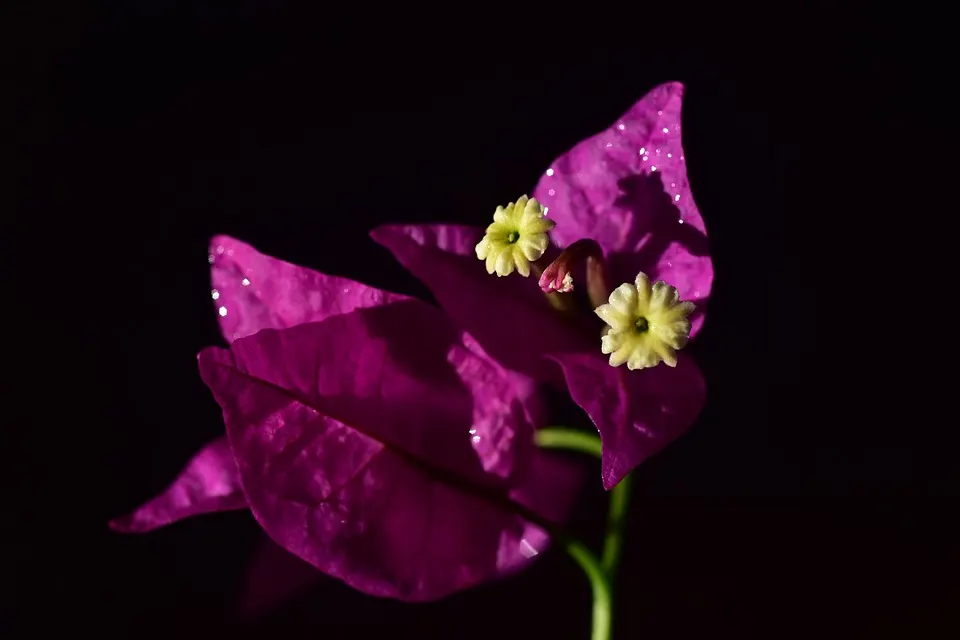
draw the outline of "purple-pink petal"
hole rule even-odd
[[[373,239],[390,250],[400,263],[426,284],[446,312],[461,326],[481,343],[489,354],[505,366],[538,379],[560,380],[556,367],[544,358],[547,353],[577,350],[588,346],[583,329],[573,317],[562,315],[552,308],[533,278],[510,277],[500,278],[488,275],[473,251],[483,234],[482,229],[455,225],[388,225],[379,227],[370,234]]]
[[[534,499],[530,507],[546,517],[562,511],[573,497],[526,487],[566,487],[570,481],[539,464],[528,419],[529,382],[512,390],[497,381],[497,366],[460,340],[460,333],[439,310],[413,299],[281,330],[266,330],[234,342],[230,350],[208,349],[200,354],[201,374],[221,405],[250,507],[258,521],[277,543],[327,573],[369,594],[408,600],[432,600],[517,569],[544,546],[543,533],[502,501],[511,490]]]
[[[241,487],[239,473],[227,437],[221,437],[208,444],[196,454],[170,486],[160,494],[126,516],[112,520],[109,524],[112,529],[125,533],[141,533],[151,531],[191,516],[220,511],[242,509],[248,506]]]
[[[380,290],[346,278],[328,275],[302,267],[262,254],[250,245],[229,236],[219,235],[211,239],[209,251],[211,270],[212,295],[222,334],[228,343],[266,328],[284,328],[306,322],[320,321],[330,316],[404,299],[406,296]]]
[[[701,372],[692,358],[680,355],[677,367],[673,368],[664,365],[632,372],[622,367],[610,367],[604,356],[598,354],[562,354],[555,358],[561,366],[573,399],[589,416],[599,430],[602,442],[602,483],[607,490],[612,489],[635,467],[676,439],[690,427],[699,414],[705,401],[706,387]]]
[[[546,450],[534,449],[529,465],[523,478],[518,478],[510,494],[510,498],[520,504],[537,512],[550,522],[564,522],[569,518],[583,485],[584,477],[582,466]],[[498,563],[500,570],[507,572],[522,568],[535,556],[548,546],[549,537],[546,531],[533,523],[526,522],[517,550],[511,545],[501,545]]]
[[[641,270],[654,279],[662,279],[679,289],[681,298],[695,302],[709,296],[713,275],[705,226],[690,189],[681,137],[681,116],[684,86],[672,81],[655,87],[607,129],[582,141],[554,161],[539,181],[532,195],[549,208],[549,216],[558,223],[550,236],[563,248],[583,237],[593,238],[603,247],[609,258],[613,285],[632,281]],[[692,334],[698,331],[703,321],[703,308],[693,318]]]

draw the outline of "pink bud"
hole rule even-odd
[[[567,293],[573,291],[573,279],[568,267],[571,266],[567,263],[563,263],[558,259],[548,266],[539,279],[539,285],[542,291],[546,293],[555,293],[553,292]]]
[[[574,291],[573,272],[574,267],[582,261],[586,264],[587,289],[592,305],[597,306],[605,302],[608,292],[606,282],[606,268],[602,249],[593,239],[585,238],[575,242],[567,247],[556,260],[546,267],[539,280],[539,286],[544,293],[568,293]]]

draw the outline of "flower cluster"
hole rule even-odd
[[[679,131],[683,86],[672,83],[656,87],[606,130],[577,144],[548,167],[531,195],[497,208],[487,229],[457,225],[385,225],[370,234],[431,290],[440,307],[269,257],[237,239],[219,235],[210,242],[213,296],[227,348],[209,347],[198,355],[200,374],[222,408],[226,434],[203,448],[166,491],[111,525],[118,531],[145,532],[200,513],[247,508],[276,543],[314,566],[366,593],[406,600],[432,600],[523,568],[546,547],[549,535],[568,515],[581,481],[578,467],[535,444],[535,431],[544,426],[543,387],[564,389],[594,422],[602,440],[601,481],[611,490],[635,467],[684,432],[699,414],[706,393],[703,379],[693,360],[677,353],[700,328],[713,274],[703,221],[690,193]],[[534,272],[539,282],[506,278],[514,272],[525,278]],[[586,302],[577,295],[581,277],[586,282]]]

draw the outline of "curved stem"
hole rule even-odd
[[[631,476],[628,475],[610,491],[610,502],[601,560],[602,567],[609,576],[612,581],[620,562],[631,494]]]
[[[535,431],[535,441],[538,446],[545,448],[570,450],[585,453],[600,458],[602,450],[600,438],[595,435],[585,431],[560,427],[546,427]]]
[[[612,619],[612,609],[613,579],[620,563],[631,494],[631,476],[628,475],[610,491],[610,503],[602,553],[599,563],[594,555],[579,542],[571,541],[566,544],[567,551],[580,565],[590,581],[594,595],[594,617],[593,640],[609,639]],[[545,427],[535,433],[536,445],[545,448],[570,450],[588,454],[599,458],[603,457],[600,437],[589,432],[561,427]]]
[[[565,548],[567,552],[580,566],[586,575],[590,583],[593,597],[591,640],[610,640],[612,623],[612,596],[609,578],[595,555],[580,542],[576,540],[568,539],[565,543]]]

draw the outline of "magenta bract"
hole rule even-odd
[[[114,524],[118,530],[143,531],[181,518],[216,510],[228,476],[234,489],[224,509],[247,506],[274,542],[327,573],[369,594],[409,600],[431,600],[517,570],[530,562],[548,543],[542,523],[562,520],[576,496],[580,478],[577,468],[533,446],[533,429],[542,421],[542,409],[533,380],[502,367],[440,310],[423,302],[301,268],[263,255],[233,239],[218,236],[211,246],[215,303],[224,333],[233,342],[229,349],[207,348],[198,356],[201,375],[222,407],[229,445],[221,439],[207,448],[216,452],[217,475],[195,461],[164,494]],[[214,477],[220,482],[197,483],[196,478]],[[205,449],[196,460],[213,458]],[[210,486],[218,495],[203,496]]]
[[[579,326],[574,318],[551,309],[537,285],[520,278],[491,278],[478,264],[472,249],[483,235],[483,229],[450,225],[389,225],[373,230],[373,237],[428,286],[446,312],[504,365],[540,380],[563,384],[597,426],[603,440],[603,483],[609,489],[621,480],[626,473],[686,430],[701,410],[706,393],[702,375],[686,353],[676,371],[663,366],[641,371],[620,373],[609,367],[600,351],[600,339],[594,328]],[[680,133],[683,87],[678,82],[656,87],[606,130],[583,141],[557,159],[543,175],[532,195],[549,208],[548,215],[558,223],[550,235],[561,249],[582,238],[593,238],[606,253],[611,286],[633,281],[639,271],[678,287],[681,298],[697,302],[698,309],[692,317],[693,335],[701,328],[713,276],[704,224],[690,191]],[[578,375],[588,369],[592,375]]]

